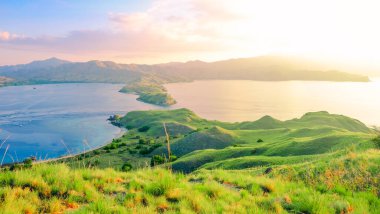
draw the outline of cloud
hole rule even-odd
[[[24,37],[25,36],[16,35],[18,34],[13,34],[9,32],[5,31],[0,31],[0,42],[3,41],[3,42],[6,41],[16,40]]]
[[[89,30],[78,30],[72,31],[63,36],[42,36],[38,37],[14,36],[7,32],[1,33],[0,46],[12,49],[21,49],[60,54],[87,54],[92,58],[94,51],[99,55],[112,55],[119,59],[123,56],[133,57],[135,56],[140,58],[145,54],[157,58],[164,58],[165,55],[184,55],[191,52],[193,56],[197,53],[212,53],[221,51],[227,48],[225,44],[218,35],[222,35],[220,30],[226,23],[238,18],[238,15],[230,12],[219,2],[212,0],[208,3],[198,0],[180,0],[176,1],[164,0],[155,0],[147,10],[141,12],[129,13],[109,13],[108,18],[111,27],[109,29]],[[172,60],[170,59],[162,59],[161,61]]]
[[[9,40],[10,38],[10,33],[8,32],[0,32],[0,40]]]
[[[107,17],[109,25],[105,28],[93,30],[84,29],[74,30],[62,36],[41,36],[37,37],[19,36],[6,31],[0,33],[0,49],[5,50],[20,51],[44,54],[48,57],[53,55],[58,56],[71,56],[71,60],[82,59],[100,59],[115,60],[121,62],[159,62],[194,59],[211,60],[233,57],[241,57],[259,55],[271,53],[312,54],[335,57],[341,56],[345,59],[370,59],[377,62],[379,58],[380,45],[379,41],[380,31],[375,27],[380,16],[376,9],[379,4],[375,1],[365,0],[361,3],[354,3],[342,0],[322,0],[313,2],[301,0],[282,1],[278,0],[240,0],[236,1],[224,0],[153,0],[149,8],[143,11],[123,13],[108,12]]]
[[[161,0],[156,0],[149,9],[144,12],[132,13],[111,13],[109,17],[116,25],[119,28],[129,31],[144,33],[145,32],[153,32],[157,35],[172,39],[177,39],[185,42],[194,43],[203,41],[214,42],[221,39],[225,36],[225,27],[243,19],[243,17],[237,12],[229,9],[224,1],[209,0],[208,2],[197,0],[179,0],[175,1]]]

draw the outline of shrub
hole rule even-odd
[[[121,168],[121,171],[126,172],[133,170],[132,169],[132,165],[129,163],[127,162],[123,164]]]
[[[265,142],[261,139],[259,139],[258,138],[257,143]]]
[[[152,151],[150,147],[144,147],[138,152],[142,155],[145,155],[151,153]]]
[[[165,163],[165,158],[163,156],[159,155],[154,155],[151,159],[151,166],[153,166]]]
[[[375,146],[375,148],[380,149],[380,136],[378,136],[372,140]]]
[[[137,130],[140,132],[146,132],[151,128],[148,126],[144,126],[142,127],[141,127]]]
[[[159,183],[152,183],[146,187],[146,192],[154,196],[160,196],[165,194],[166,190],[164,187],[164,186]]]
[[[127,149],[130,154],[136,154],[137,152],[135,149],[129,148]]]
[[[170,157],[170,161],[172,161],[172,162],[177,160],[179,158],[175,155],[171,155]]]
[[[157,148],[161,146],[161,144],[155,144],[149,147],[142,147],[142,148],[139,153],[143,155],[149,154],[155,150]]]
[[[33,164],[33,160],[30,158],[28,158],[23,161],[23,166],[26,168],[31,168]]]

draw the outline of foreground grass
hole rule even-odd
[[[60,213],[64,212],[81,213],[230,213],[376,213],[380,208],[380,200],[376,192],[363,189],[352,191],[333,188],[316,188],[316,184],[305,184],[302,179],[293,179],[276,176],[277,171],[266,176],[254,170],[240,170],[236,171],[218,170],[200,170],[188,175],[173,173],[163,168],[147,168],[126,173],[116,171],[112,169],[73,169],[64,164],[38,164],[29,169],[23,169],[15,171],[5,171],[0,174],[0,213]],[[322,183],[316,179],[316,183]]]

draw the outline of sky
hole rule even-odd
[[[149,64],[176,61],[200,60],[212,61],[230,58],[249,57],[272,54],[299,56],[324,60],[356,68],[380,69],[380,28],[378,27],[380,19],[380,2],[375,0],[234,0],[104,0],[80,1],[76,0],[19,0],[15,1],[0,1],[0,65],[24,63],[34,60],[56,57],[74,61],[107,60],[123,63],[145,63]]]

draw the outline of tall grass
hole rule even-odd
[[[0,165],[1,166],[3,166],[3,163],[8,150],[10,146],[9,143],[6,148],[2,157],[2,159]]]
[[[289,179],[276,175],[277,169],[269,175],[257,175],[249,170],[235,170],[231,171],[223,170],[200,170],[189,175],[174,173],[167,169],[161,168],[146,168],[126,173],[108,169],[79,168],[73,169],[64,164],[50,163],[43,163],[32,166],[34,168],[12,171],[5,171],[0,174],[0,213],[60,213],[68,211],[79,213],[228,213],[348,213],[376,213],[380,208],[380,200],[373,191],[364,189],[360,190],[348,190],[341,187],[326,189],[319,187],[318,183],[324,183],[311,176],[310,181],[315,180],[313,185],[301,179]],[[362,154],[357,154],[355,158],[362,159]],[[303,172],[299,169],[292,168],[297,172]]]

